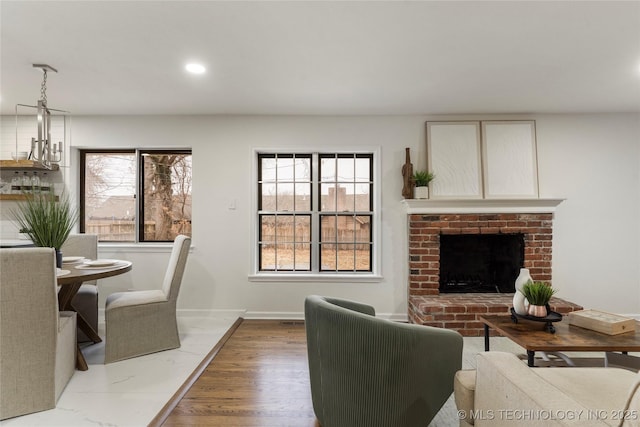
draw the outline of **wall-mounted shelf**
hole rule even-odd
[[[0,200],[7,201],[22,201],[27,200],[28,197],[31,197],[27,194],[0,194]],[[56,196],[56,201],[60,199]]]
[[[52,164],[50,169],[38,162],[31,160],[0,160],[0,169],[7,170],[34,170],[51,171],[55,171],[59,170],[59,164]]]

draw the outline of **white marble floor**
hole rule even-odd
[[[89,365],[88,371],[76,371],[68,384],[54,409],[1,421],[0,425],[9,427],[18,426],[133,426],[146,426],[156,415],[242,313],[217,314],[207,317],[182,317],[178,319],[181,341],[181,348],[162,352],[110,364],[104,365],[104,342],[87,347],[83,351]],[[98,332],[104,337],[103,324]]]

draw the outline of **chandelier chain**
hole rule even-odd
[[[45,103],[46,105],[47,100],[46,89],[47,89],[46,85],[47,81],[47,71],[45,68],[43,71],[43,80],[41,86],[41,98]]]

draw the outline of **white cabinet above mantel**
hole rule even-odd
[[[445,199],[405,199],[401,202],[405,205],[408,214],[431,214],[458,213],[462,214],[475,213],[551,213],[555,212],[556,208],[564,199],[453,199],[449,200]]]

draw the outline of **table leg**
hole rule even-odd
[[[535,351],[527,350],[527,362],[529,367],[534,367],[534,361]]]
[[[71,304],[71,308],[76,312],[77,316],[77,325],[87,336],[94,343],[98,343],[102,342],[102,341],[98,334],[91,326],[82,315],[81,313],[77,311]]]
[[[489,326],[486,324],[484,324],[484,335],[485,351],[489,351],[490,348],[489,343]]]

